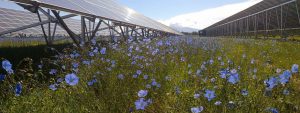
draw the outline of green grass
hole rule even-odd
[[[204,113],[216,113],[220,112],[237,113],[250,112],[248,113],[265,112],[268,107],[275,107],[279,112],[290,113],[295,113],[300,112],[300,87],[299,74],[293,74],[292,78],[286,86],[278,85],[273,89],[271,96],[266,96],[264,81],[271,76],[278,76],[275,71],[278,67],[283,70],[290,69],[293,64],[300,64],[300,43],[296,42],[283,42],[271,40],[239,39],[227,38],[194,38],[193,44],[180,43],[170,47],[162,46],[158,55],[151,55],[152,51],[147,54],[148,50],[145,43],[138,46],[144,52],[138,52],[134,51],[132,55],[144,56],[148,61],[137,60],[136,64],[142,64],[143,68],[136,65],[131,65],[132,62],[131,57],[127,56],[129,46],[122,44],[119,45],[119,50],[115,50],[109,47],[107,51],[107,55],[96,55],[96,57],[89,57],[87,53],[88,49],[82,51],[82,57],[78,59],[74,59],[66,58],[58,60],[60,65],[65,65],[68,69],[65,71],[60,71],[58,75],[52,78],[63,77],[70,72],[69,67],[71,62],[76,62],[89,59],[94,61],[91,66],[81,64],[77,75],[80,79],[79,83],[75,86],[69,86],[65,83],[60,84],[57,91],[50,90],[48,86],[53,83],[53,79],[46,83],[33,87],[25,80],[23,80],[24,87],[22,95],[18,97],[14,96],[13,93],[5,97],[0,103],[0,112],[10,113],[13,112],[56,112],[63,113],[68,112],[72,113],[76,112],[123,113],[133,112],[160,113],[180,113],[191,112],[191,107],[204,106]],[[152,99],[153,103],[148,106],[145,111],[139,111],[135,110],[134,102],[138,99],[137,92],[143,89],[150,91],[145,98]],[[236,69],[240,68],[238,72],[240,76],[240,81],[235,85],[228,83],[227,80],[219,77],[219,71],[227,67],[231,69]],[[203,70],[201,78],[195,75],[196,71],[201,68],[201,64],[211,59],[215,60],[212,65],[206,65],[207,70]],[[216,90],[216,98],[209,102],[203,95],[205,89]],[[159,88],[153,87],[147,90],[146,85],[151,83],[151,79],[155,79],[162,86]],[[102,60],[102,58],[116,61],[116,66],[111,71],[107,70],[112,64]],[[91,80],[95,76],[98,82],[92,86],[88,86],[87,82]],[[241,90],[246,88],[249,92],[249,96],[241,96]],[[169,50],[172,48],[179,53],[169,53],[163,54],[163,50]],[[142,74],[137,78],[132,77],[138,70],[142,70]],[[284,89],[288,89],[291,93],[285,96],[282,92]],[[116,77],[120,74],[125,74],[125,79],[121,80]],[[200,99],[194,99],[194,94],[201,92]],[[229,101],[235,102],[233,108],[228,105]],[[10,54],[19,55],[19,51],[15,53],[5,52],[3,54]],[[220,106],[213,105],[217,101],[223,102]],[[149,75],[149,79],[144,80],[142,75]],[[180,88],[180,94],[175,93],[176,87]],[[183,62],[180,60],[183,56],[187,60]],[[251,65],[251,59],[255,59],[255,63]],[[171,81],[165,80],[166,76],[170,77]],[[218,62],[218,57],[222,57],[222,61]],[[223,67],[219,64],[222,62],[226,63]],[[149,45],[155,46],[155,41]],[[258,69],[256,74],[252,70]],[[230,59],[233,63],[227,64]],[[245,54],[246,58],[242,58],[243,54]],[[187,74],[190,70],[193,74]],[[210,81],[214,78],[215,82]],[[191,67],[187,67],[190,63]],[[252,76],[256,75],[256,79]],[[153,60],[150,63],[149,59]]]

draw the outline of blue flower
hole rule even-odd
[[[212,60],[211,58],[209,61],[210,64],[213,64],[214,62],[213,58]]]
[[[6,70],[7,73],[12,74],[13,74],[12,65],[8,60],[4,60],[3,62],[2,60],[2,68]]]
[[[162,46],[163,44],[162,40],[161,42],[160,40],[158,43],[157,41],[157,46]]]
[[[283,72],[284,73],[280,75],[279,78],[279,82],[284,85],[285,84],[287,84],[288,83],[290,78],[292,75],[290,71],[288,70],[287,70]]]
[[[75,63],[72,63],[73,68],[75,68],[75,69],[79,67],[79,63],[73,62]]]
[[[96,40],[94,39],[91,40],[92,45],[96,45]],[[92,38],[94,38],[93,36]]]
[[[22,87],[21,83],[17,83],[15,89],[15,94],[16,96],[20,96],[20,95],[22,91]]]
[[[273,77],[270,77],[270,78],[264,81],[265,85],[266,85],[267,89],[271,90],[272,89],[278,84],[278,82],[277,78]]]
[[[141,97],[145,97],[148,93],[148,91],[146,90],[141,90],[138,92],[138,96]]]
[[[136,74],[137,73],[139,75],[143,72],[141,70],[137,70]]]
[[[42,69],[43,65],[42,66],[41,64],[37,66],[39,67],[37,68]]]
[[[175,88],[175,92],[178,96],[181,92],[181,91],[179,87],[177,85]]]
[[[145,109],[148,105],[150,101],[145,100],[144,98],[142,98],[138,99],[136,102],[135,100],[135,104],[136,110],[145,110]]]
[[[100,52],[102,55],[106,54],[106,48],[102,48]]]
[[[86,65],[91,65],[91,61],[86,60],[85,59],[82,63]]]
[[[185,57],[181,57],[181,61],[184,62],[186,61]]]
[[[296,73],[299,72],[299,65],[297,64],[293,64],[291,71],[292,69],[292,73]]]
[[[284,95],[289,95],[290,92],[288,91],[290,90],[284,89],[283,92]]]
[[[241,92],[243,96],[247,96],[248,95],[248,91],[245,89],[244,88]]]
[[[275,108],[267,108],[267,110],[266,108],[267,112],[275,113],[279,113],[277,109]]]
[[[0,75],[0,81],[4,81],[5,79],[5,75],[1,74]]]
[[[151,85],[153,86],[157,86],[158,84],[155,79],[152,79]]]
[[[198,113],[202,112],[204,108],[202,107],[204,106],[199,106],[201,107],[195,107],[191,108],[191,112],[194,113]]]
[[[92,57],[94,57],[94,55],[95,57],[94,52],[89,52],[89,56]]]
[[[57,81],[57,83],[59,83],[63,82],[63,78],[58,78]]]
[[[139,76],[136,74],[135,74],[131,77],[136,78]]]
[[[55,75],[57,72],[57,70],[55,69],[51,69],[49,73],[51,75]]]
[[[215,96],[215,91],[210,90],[206,90],[204,96],[205,97],[209,100],[207,101],[210,101],[217,96]]]
[[[222,69],[219,73],[220,73],[220,77],[224,79],[225,79],[227,74],[229,74],[227,70],[226,69]]]
[[[200,97],[200,94],[196,93],[195,95],[194,93],[194,98],[197,99]]]
[[[145,80],[148,79],[149,76],[148,75],[144,75],[143,77]]]
[[[74,86],[78,84],[79,80],[79,78],[73,73],[71,74],[67,74],[65,77],[65,79],[66,83],[72,86]]]
[[[239,80],[239,76],[238,73],[235,73],[231,74],[228,78],[228,82],[232,84],[236,84]]]
[[[50,89],[54,91],[57,90],[57,86],[56,88],[57,84],[52,84],[49,86],[49,90]]]
[[[88,84],[88,86],[91,86],[95,83],[93,81],[89,81]]]
[[[95,76],[91,81],[88,82],[88,86],[92,86],[93,84],[97,82],[97,80]]]

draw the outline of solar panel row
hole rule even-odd
[[[24,26],[39,22],[37,15],[33,13],[26,11],[22,11],[14,10],[10,9],[0,8],[0,32],[18,28]],[[81,33],[81,24],[80,20],[73,19],[69,18],[64,20],[69,27],[74,33],[79,34]],[[13,34],[18,34],[37,35],[42,35],[42,31],[41,26],[37,26],[37,27],[30,28],[16,32],[12,33]],[[62,35],[68,35],[66,31],[59,26],[57,26],[56,33],[56,35],[64,36]],[[101,32],[100,31],[101,35],[109,35],[108,30],[105,30]],[[42,20],[48,20],[48,17],[42,14],[41,15]],[[46,32],[48,31],[48,25],[47,23],[44,27]],[[52,31],[55,25],[54,23],[51,23],[51,29]],[[107,27],[106,25],[102,24],[100,28],[104,28]],[[86,25],[89,25],[88,21],[87,23],[86,21]]]
[[[151,19],[142,15],[127,7],[121,5],[116,2],[117,1],[111,0],[10,0],[21,3],[30,4],[34,2],[37,2],[42,7],[58,10],[87,16],[96,17],[102,18],[128,24],[131,25],[135,25],[149,28],[174,34],[182,35],[178,32],[172,29],[171,28]]]
[[[10,9],[0,8],[0,32],[1,32],[17,28],[27,25],[39,22],[39,21],[36,14],[28,12],[22,11],[12,10]],[[42,31],[40,26],[38,26],[36,27],[30,28],[16,32],[15,34],[31,34],[33,35],[42,34]],[[66,19],[66,22],[74,32],[79,33],[80,33],[80,21],[72,20],[74,19]],[[67,34],[61,27],[57,26],[57,29],[56,34],[61,35],[67,35]],[[48,17],[44,16],[46,15],[41,15],[42,20],[48,20]],[[53,23],[51,23],[52,28],[53,28],[55,24]],[[45,27],[45,30],[48,31],[48,27]]]

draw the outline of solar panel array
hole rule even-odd
[[[156,30],[167,32],[169,33],[181,35],[182,34],[172,29],[171,28],[151,19],[145,16],[140,14],[129,8],[119,4],[116,1],[112,0],[10,0],[16,2],[28,4],[35,2],[39,3],[41,7],[43,7],[58,10],[87,16],[96,17],[102,18],[132,25],[136,25],[138,26],[150,28]]]
[[[12,10],[13,9],[0,8],[0,32],[6,31],[35,23],[38,23],[39,21],[37,14],[26,11]],[[81,21],[76,19],[68,18],[69,19],[64,19],[65,22],[74,33],[79,34],[81,33]],[[42,26],[37,26],[35,27],[34,27],[23,30],[16,32],[10,33],[14,35],[14,34],[18,35],[19,34],[23,34],[35,36],[36,35],[42,35],[43,33],[41,27]],[[59,26],[57,25],[56,29],[56,33],[54,33],[58,36],[62,36],[67,35],[69,34],[63,29]],[[109,30],[107,29],[102,31],[97,35],[102,35],[106,36],[109,35]],[[48,20],[48,17],[42,14],[40,14],[43,22],[43,20]],[[48,31],[48,24],[46,24],[45,23],[44,28],[47,34]],[[51,27],[50,29],[53,33],[53,31],[55,24],[53,23],[51,23]],[[100,28],[100,29],[103,28],[108,27],[104,24],[102,24]],[[88,20],[87,22],[86,20],[86,25],[89,26]]]
[[[35,23],[39,22],[37,14],[24,11],[20,11],[2,8],[0,8],[0,32],[1,32],[17,28]],[[25,34],[38,35],[42,34],[42,31],[41,26],[37,26],[37,27],[30,28],[13,33],[16,34]],[[73,32],[74,31],[76,33],[80,33],[80,22],[79,20],[71,19],[66,19],[66,24],[69,25]],[[59,26],[57,26],[56,33],[58,35],[67,35],[67,33]],[[48,20],[48,16],[47,18],[46,16],[41,14],[42,21],[43,20]],[[45,30],[48,31],[48,24],[47,24],[45,25],[44,26]],[[54,23],[51,23],[52,30],[54,27]]]
[[[293,3],[291,2],[295,2],[298,0],[264,0],[260,2],[240,12],[229,17],[214,24],[204,29],[206,29],[213,28],[219,25],[227,24],[234,21],[239,20],[246,17],[251,16],[253,16],[255,14],[261,13],[265,10],[270,10],[270,8],[277,8],[279,9],[281,7],[274,7],[282,4]],[[295,9],[296,7],[298,7],[293,4],[291,6],[287,6]],[[291,12],[295,14],[297,14],[296,10],[293,10],[289,12]],[[287,22],[292,21],[291,18],[296,16],[292,16],[289,18],[286,19],[291,19]],[[274,16],[275,19],[272,20],[275,20],[277,15],[271,15],[269,16]],[[279,13],[280,9],[277,13]]]

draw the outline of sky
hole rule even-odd
[[[116,0],[121,3],[133,9],[142,14],[158,21],[164,24],[172,27],[179,31],[184,31],[188,28],[192,28],[192,30],[196,30],[203,29],[217,22],[226,18],[247,8],[261,1],[262,0]]]
[[[247,8],[261,1],[262,0],[115,0],[120,3],[131,8],[140,13],[146,16],[158,21],[179,31],[185,31],[187,27],[189,29],[196,30],[203,29],[221,20],[226,18]],[[10,3],[5,0],[0,0],[0,7],[18,9],[23,9]]]
[[[170,18],[179,15],[194,12],[211,8],[215,7],[219,7],[226,4],[230,4],[242,2],[247,0],[116,0],[118,1],[122,4],[123,4],[135,10],[140,13],[152,18],[152,19],[161,20]]]

